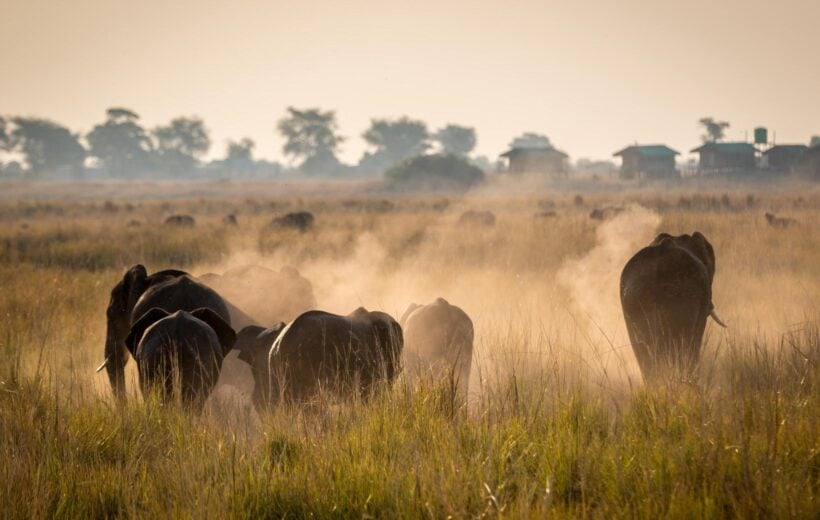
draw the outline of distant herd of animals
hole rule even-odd
[[[199,413],[216,385],[243,383],[231,380],[241,371],[224,370],[226,363],[248,364],[253,380],[252,402],[259,412],[284,402],[297,404],[313,402],[324,391],[345,398],[356,394],[365,399],[380,388],[389,387],[403,370],[410,377],[447,380],[466,398],[473,357],[474,329],[472,320],[463,310],[440,297],[428,305],[411,304],[398,321],[387,313],[359,308],[344,316],[318,310],[310,282],[289,266],[277,272],[260,266],[242,266],[221,274],[211,273],[196,277],[179,270],[165,270],[150,274],[143,265],[133,265],[111,291],[103,364],[115,396],[122,399],[126,394],[124,368],[130,356],[136,361],[142,394],[157,390],[164,401],[179,401]],[[690,373],[697,366],[707,318],[725,327],[715,311],[711,290],[716,267],[714,248],[701,232],[676,236],[662,233],[628,260],[620,276],[620,298],[629,338],[644,379],[650,383],[672,368]],[[287,294],[277,302],[270,294]],[[299,225],[313,221],[298,219]],[[484,214],[469,218],[486,219]]]
[[[268,225],[284,229],[291,229],[303,233],[313,229],[315,218],[311,212],[305,211],[297,211],[283,214],[272,219]],[[487,227],[493,227],[496,223],[496,216],[489,210],[469,210],[462,213],[456,222],[460,225]],[[607,206],[599,208],[594,208],[588,215],[590,219],[602,221],[611,219],[627,209],[622,206]],[[164,224],[168,226],[183,227],[194,227],[196,222],[193,216],[181,214],[177,214],[166,217]],[[796,219],[785,217],[780,217],[770,212],[765,212],[764,216],[769,225],[776,228],[786,228],[797,223]],[[537,219],[554,218],[559,216],[555,210],[546,210],[537,212],[532,216]],[[238,226],[238,219],[236,214],[228,214],[222,220],[223,224],[229,226]],[[128,222],[128,226],[139,226],[140,222],[132,220]]]

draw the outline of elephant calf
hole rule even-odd
[[[629,260],[623,270],[620,281],[620,296],[629,337],[643,376],[648,381],[654,379],[663,368],[674,368],[689,373],[698,363],[707,317],[711,316],[720,325],[726,327],[715,312],[712,300],[712,283],[715,272],[715,254],[712,246],[699,231],[690,236],[686,234],[675,237],[665,233],[659,234],[650,245],[642,249]]]
[[[415,378],[431,377],[437,381],[445,378],[451,381],[465,398],[468,390],[473,350],[474,329],[472,321],[464,311],[441,298],[437,298],[433,303],[423,306],[412,303],[401,318],[401,324],[404,334],[403,365],[406,373]]]
[[[302,314],[286,326],[281,323],[270,329],[254,326],[247,327],[239,331],[237,345],[241,359],[252,365],[255,380],[254,403],[259,411],[281,401],[302,403],[312,400],[324,389],[342,395],[352,392],[366,397],[379,382],[391,383],[399,372],[403,338],[401,326],[390,316],[381,312],[370,312],[362,307],[347,316],[342,316],[320,311],[310,311]]]
[[[153,390],[158,391],[164,401],[168,402],[177,397],[188,407],[199,413],[217,382],[225,355],[233,348],[236,338],[234,331],[226,321],[211,309],[201,308],[191,312],[181,311],[170,313],[160,308],[152,308],[133,325],[125,343],[138,365],[140,386],[144,395]]]

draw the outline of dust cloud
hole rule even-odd
[[[596,228],[596,245],[584,257],[566,260],[557,273],[557,282],[569,291],[576,314],[586,325],[586,339],[595,349],[603,364],[601,368],[606,369],[621,368],[630,373],[636,373],[636,367],[632,360],[631,353],[624,355],[623,350],[628,350],[629,346],[619,298],[619,281],[622,268],[633,254],[652,240],[661,222],[660,214],[634,203]]]

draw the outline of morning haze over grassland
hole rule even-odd
[[[820,399],[820,124],[817,2],[397,2],[36,2],[5,1],[0,12],[0,464],[0,511],[7,518],[486,518],[759,518],[819,518]]]

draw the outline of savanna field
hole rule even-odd
[[[0,203],[0,506],[3,518],[282,518],[665,517],[816,518],[820,517],[820,193],[816,186],[775,184],[664,186],[583,192],[571,189],[482,190],[466,195],[396,196],[349,184],[303,189],[272,184],[110,185],[7,186]],[[105,372],[94,372],[104,358],[105,312],[112,286],[137,262],[153,271],[176,267],[199,275],[251,263],[276,269],[291,265],[311,282],[320,309],[345,314],[360,306],[400,316],[409,303],[427,303],[440,296],[468,312],[475,325],[475,351],[467,400],[445,382],[420,388],[403,378],[367,402],[333,400],[308,408],[281,406],[259,417],[242,392],[215,392],[200,417],[140,396],[133,360],[127,366],[128,403],[122,407],[113,400]],[[618,280],[625,261],[659,233],[691,233],[697,229],[709,238],[717,256],[712,298],[728,329],[708,323],[698,375],[649,388],[644,385],[627,337],[618,295]],[[274,217],[297,209],[313,212],[316,226],[305,233],[268,225]],[[495,226],[457,223],[466,210],[492,211]],[[197,219],[194,228],[162,226],[165,217],[185,213]],[[625,208],[605,221],[589,218],[594,208]],[[794,220],[784,227],[772,227],[763,216],[768,211]],[[257,305],[289,298],[287,293],[260,294]],[[235,213],[237,226],[222,220]]]

